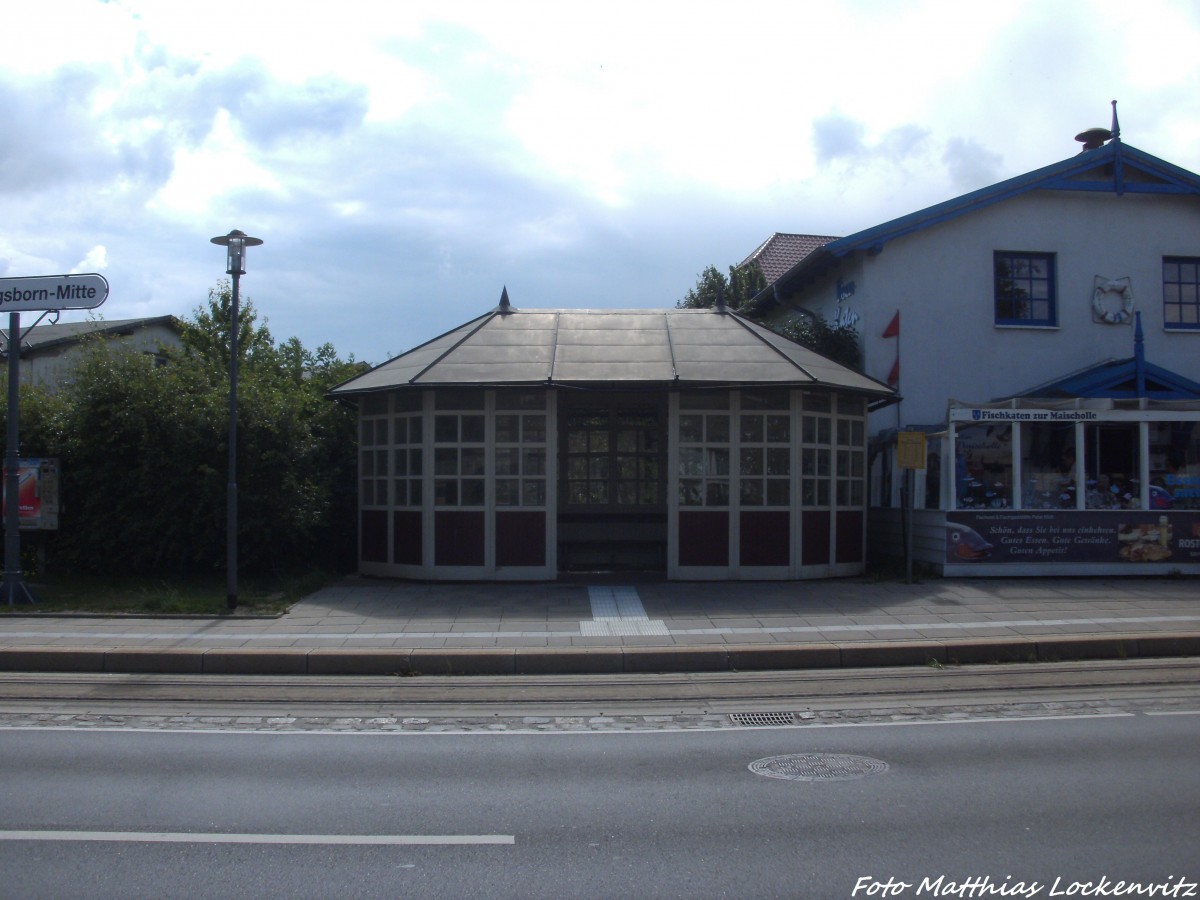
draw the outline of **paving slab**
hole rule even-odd
[[[392,674],[399,670],[433,673],[566,674],[764,668],[824,668],[941,663],[1200,655],[1200,578],[939,579],[917,584],[854,579],[800,582],[692,583],[631,581],[625,586],[607,576],[593,595],[587,583],[441,584],[346,578],[298,601],[283,617],[120,617],[45,615],[30,607],[10,608],[0,619],[0,670],[257,674]],[[630,602],[612,603],[615,587]]]

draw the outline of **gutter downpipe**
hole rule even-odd
[[[1134,355],[1136,390],[1136,395],[1139,400],[1145,399],[1146,394],[1145,358],[1144,349],[1144,335],[1140,310],[1135,313]]]

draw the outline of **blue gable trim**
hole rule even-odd
[[[1139,373],[1137,357],[1107,362],[1018,394],[1019,397],[1076,397],[1126,399],[1141,397],[1160,400],[1200,400],[1200,384],[1149,362],[1143,362]],[[1144,384],[1139,394],[1139,374]]]
[[[1143,193],[1200,196],[1200,176],[1115,139],[1102,147],[1080,153],[1068,159],[981,189],[830,242],[809,255],[752,300],[745,310],[752,315],[761,315],[794,285],[814,279],[843,259],[857,252],[879,253],[889,241],[1035,190],[1103,191],[1118,194]]]
[[[1200,176],[1118,141],[1112,141],[1104,147],[1084,152],[1060,162],[953,199],[829,243],[823,248],[839,258],[857,250],[878,249],[887,241],[1037,189],[1085,190],[1118,193],[1164,193],[1200,196]],[[1130,181],[1130,172],[1138,172],[1154,180],[1148,181]],[[1078,177],[1098,170],[1104,177],[1087,179]]]

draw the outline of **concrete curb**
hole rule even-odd
[[[888,666],[1200,656],[1200,632],[1133,636],[1108,635],[1101,637],[1049,636],[1025,639],[968,639],[944,641],[681,647],[413,649],[371,650],[271,648],[197,649],[26,647],[0,648],[0,671],[84,673],[263,675],[513,675],[636,674],[768,670],[861,668]]]

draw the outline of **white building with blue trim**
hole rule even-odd
[[[927,434],[927,467],[916,471],[912,491],[914,556],[948,574],[1200,573],[1200,176],[1122,142],[1114,113],[1113,127],[1080,134],[1085,149],[1068,159],[818,246],[753,300],[748,312],[767,321],[813,313],[856,328],[861,338],[865,373],[899,388],[900,405],[871,414],[872,465],[869,543],[875,552],[897,556],[903,547],[903,483],[894,452],[898,431]]]

